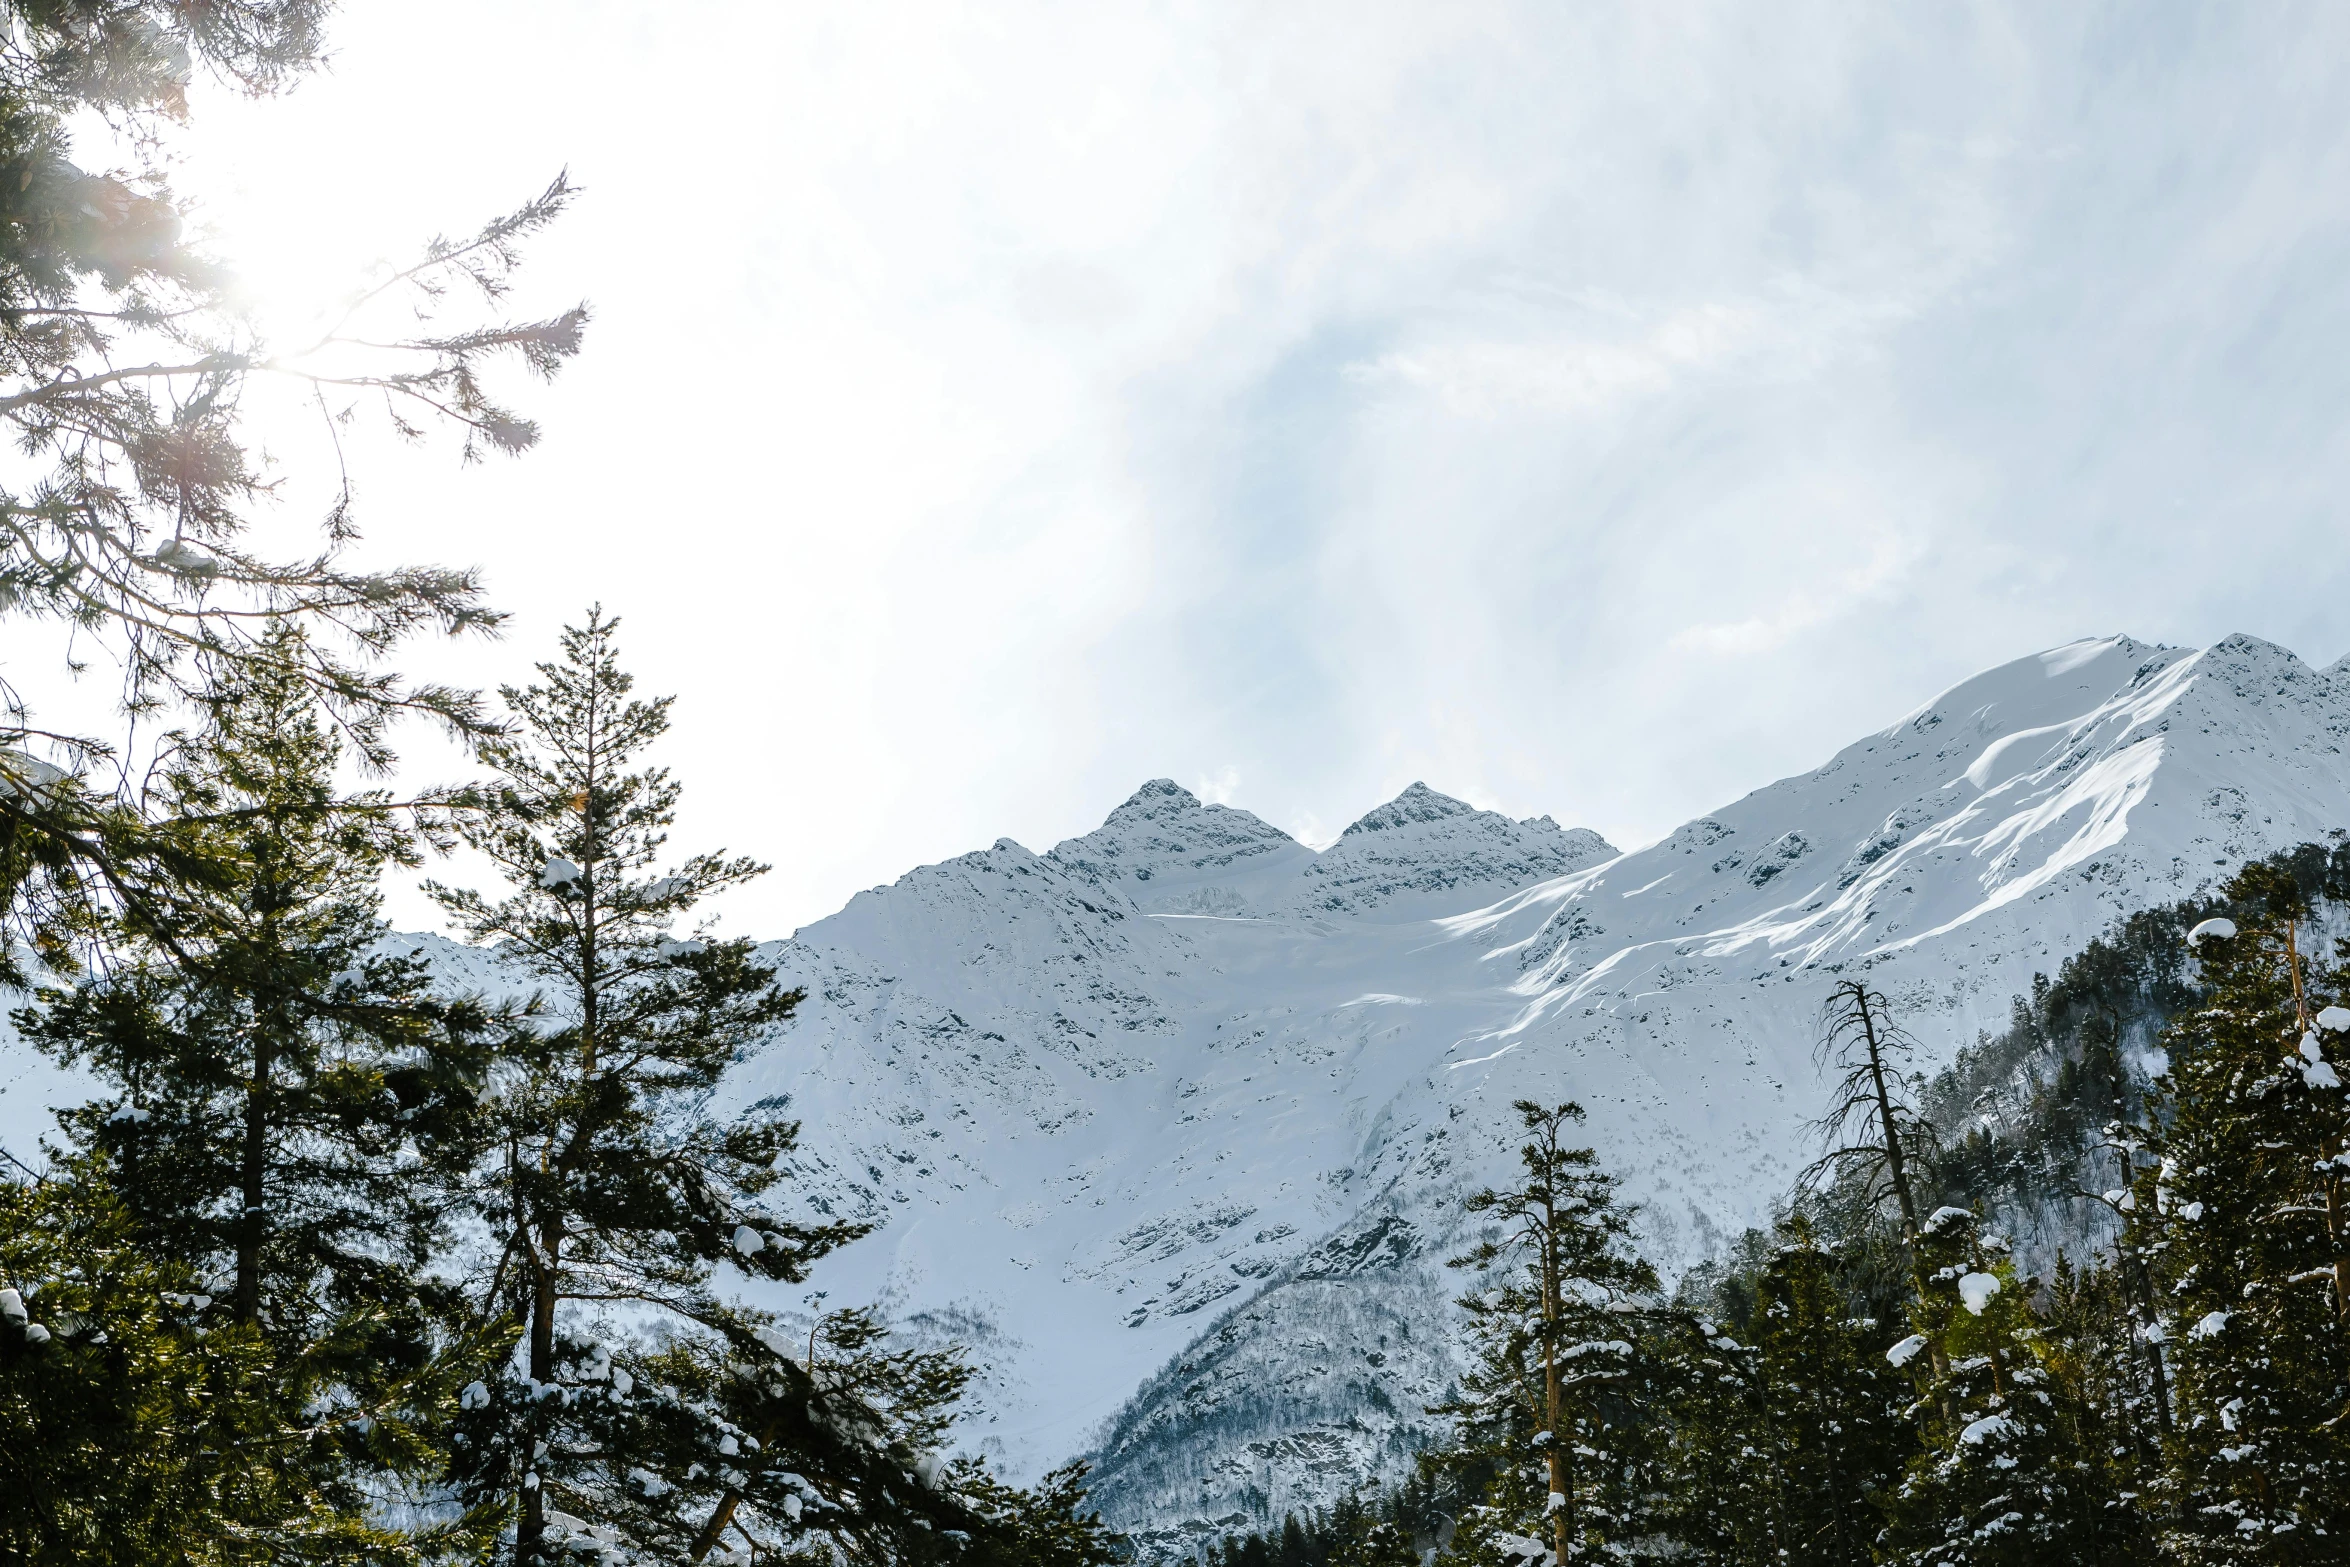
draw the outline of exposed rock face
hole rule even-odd
[[[1353,914],[1388,907],[1454,911],[1485,896],[1499,895],[1613,858],[1618,851],[1589,829],[1562,830],[1547,815],[1522,821],[1475,809],[1415,782],[1394,800],[1370,812],[1347,828],[1338,841],[1305,869],[1304,909]]]

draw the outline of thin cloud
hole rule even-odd
[[[2350,558],[2338,548],[2350,453],[2350,13],[2242,8],[2183,16],[2022,3],[1934,9],[1688,1],[1607,11],[1516,1],[1225,8],[638,5],[589,0],[559,29],[521,0],[427,0],[339,15],[335,76],[266,105],[202,103],[179,184],[204,198],[224,248],[309,274],[470,225],[569,164],[588,196],[534,255],[531,286],[598,307],[588,356],[546,395],[547,446],[524,463],[472,473],[363,449],[371,549],[481,565],[515,626],[492,656],[419,647],[416,672],[483,684],[523,675],[564,618],[595,598],[626,615],[645,688],[683,693],[672,761],[690,788],[679,843],[728,842],[778,865],[734,916],[762,934],[824,915],[857,889],[1007,834],[1038,846],[1088,828],[1147,776],[1193,777],[1318,841],[1411,778],[1633,842],[1796,769],[1976,669],[2095,630],[2190,642],[2250,629],[2325,661],[2350,644]]]

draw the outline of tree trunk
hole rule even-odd
[[[1904,1221],[1907,1239],[1914,1248],[1922,1232],[1887,1083],[1882,1046],[1868,992],[1859,982],[1848,982],[1848,988],[1863,1032],[1886,1151],[1889,1174]]]
[[[1554,1242],[1549,1239],[1546,1225],[1546,1238],[1542,1248],[1545,1384],[1549,1441],[1546,1448],[1550,1481],[1546,1505],[1552,1516],[1556,1567],[1567,1567],[1572,1515],[1572,1482],[1567,1465],[1562,1386],[1558,1372],[1556,1339],[1561,1311],[1559,1271]],[[1553,1218],[1546,1206],[1546,1222]]]
[[[696,1539],[691,1549],[688,1560],[694,1563],[700,1563],[718,1543],[732,1519],[741,1499],[740,1493],[730,1489],[723,1494],[710,1519]]]
[[[580,947],[581,999],[581,1069],[584,1082],[593,1078],[599,1060],[600,947],[593,868],[582,872],[584,910]]]
[[[239,1218],[233,1309],[236,1321],[249,1324],[258,1321],[262,1240],[265,1232],[265,1177],[270,1127],[268,1109],[275,1055],[272,1031],[257,1024],[253,1032],[253,1064],[245,1104],[240,1189],[243,1208]]]
[[[1844,986],[1854,1006],[1867,1049],[1872,1087],[1876,1098],[1889,1175],[1903,1219],[1906,1240],[1911,1249],[1914,1281],[1922,1301],[1927,1292],[1927,1281],[1917,1260],[1922,1228],[1886,1080],[1884,1055],[1869,992],[1861,982],[1851,981]],[[1930,1363],[1938,1380],[1947,1375],[1947,1360],[1939,1341],[1928,1344]]]
[[[2285,939],[2292,990],[2296,1008],[2298,1026],[2306,1033],[2311,1027],[2311,1020],[2303,987],[2301,967],[2297,950],[2297,919],[2288,919],[2285,928]]]
[[[2339,1176],[2329,1176],[2325,1182],[2325,1198],[2328,1233],[2334,1254],[2331,1265],[2336,1298],[2338,1323],[2350,1323],[2350,1234],[2346,1234],[2346,1224],[2350,1219],[2344,1212],[2343,1181]]]
[[[529,1328],[529,1376],[538,1385],[550,1384],[555,1378],[555,1320],[557,1300],[557,1265],[561,1236],[554,1223],[546,1224],[532,1249],[532,1293]],[[543,1477],[540,1484],[524,1486],[522,1515],[517,1531],[517,1561],[526,1565],[542,1560],[546,1520]],[[526,1423],[525,1439],[530,1449],[526,1473],[535,1475],[539,1460],[537,1451],[541,1429],[535,1411],[543,1405],[534,1397],[532,1419]]]
[[[2172,1431],[2172,1420],[2169,1402],[2166,1367],[2161,1343],[2150,1335],[2145,1342],[2148,1356],[2158,1424],[2163,1436],[2168,1437]],[[2154,1304],[2150,1272],[2143,1258],[2137,1258],[2139,1294],[2147,1325],[2150,1331],[2160,1323]]]
[[[734,1515],[742,1499],[742,1492],[730,1488],[724,1492],[710,1519],[696,1539],[689,1554],[689,1561],[699,1563],[716,1546]],[[780,1422],[771,1417],[760,1434],[760,1450],[763,1455],[774,1444]]]

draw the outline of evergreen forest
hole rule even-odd
[[[2239,868],[2214,897],[2134,914],[2015,1000],[2009,1029],[1977,1040],[1931,1077],[1893,1005],[1863,976],[1839,982],[1820,1024],[1820,1066],[1839,1091],[1819,1129],[1822,1156],[1774,1222],[1666,1288],[1639,1256],[1616,1182],[1572,1136],[1581,1108],[1523,1103],[1522,1183],[1471,1199],[1483,1241],[1460,1259],[1475,1368],[1451,1404],[1453,1441],[1423,1455],[1411,1481],[1209,1546],[1208,1567],[1315,1567],[1460,1555],[1490,1563],[1669,1560],[1732,1564],[2313,1563],[2350,1560],[2344,1479],[2350,1472],[2350,1116],[2337,1066],[2350,1040],[2350,847],[2313,845]]]

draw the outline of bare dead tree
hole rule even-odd
[[[1804,1173],[1807,1185],[1823,1177],[1856,1180],[1870,1203],[1892,1198],[1899,1212],[1904,1242],[1913,1248],[1922,1228],[1912,1160],[1935,1145],[1932,1127],[1912,1102],[1904,1069],[1915,1053],[1915,1040],[1896,1023],[1888,997],[1859,980],[1840,981],[1823,1006],[1815,1061],[1823,1070],[1838,1073],[1829,1108],[1816,1124],[1826,1150]]]

